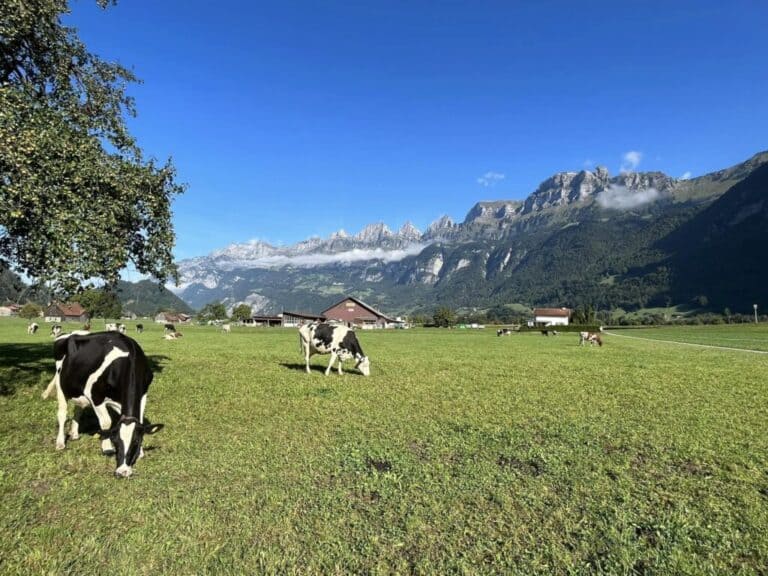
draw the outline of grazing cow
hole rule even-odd
[[[121,323],[117,325],[117,330],[122,334],[126,334],[127,329],[125,324]]]
[[[513,331],[507,328],[505,328],[497,330],[497,336],[507,336],[512,335]]]
[[[89,334],[75,333],[60,336],[54,343],[54,355],[56,362],[56,373],[44,396],[45,398],[53,386],[56,390],[58,401],[58,432],[55,447],[60,450],[66,447],[64,430],[67,414],[67,402],[71,399],[76,405],[75,415],[71,423],[70,436],[73,440],[79,438],[79,418],[83,408],[91,406],[96,414],[101,430],[103,454],[116,454],[116,472],[117,477],[129,477],[133,472],[132,468],[138,458],[143,457],[142,441],[145,434],[153,434],[163,428],[162,424],[145,425],[144,418],[148,389],[153,377],[147,358],[138,344],[129,337],[113,332]],[[108,407],[120,412],[120,419],[113,425]]]
[[[164,326],[164,327],[165,332],[176,332],[176,330],[174,324],[170,323],[166,323]]]
[[[579,333],[580,337],[579,345],[582,346],[587,342],[593,345],[597,344],[599,347],[603,345],[602,339],[600,333],[595,333],[583,331]]]
[[[37,330],[39,329],[39,325],[38,324],[33,322],[33,323],[29,324],[27,328],[27,334],[32,335],[36,334]]]
[[[168,332],[162,337],[167,340],[173,340],[183,337],[182,333],[175,331],[171,332]]]
[[[140,323],[136,325],[136,329],[137,333],[143,333],[143,328],[144,330],[143,324]]]
[[[222,332],[226,333],[230,333],[231,331],[231,324],[227,323],[226,324],[222,324],[220,328]]]
[[[105,326],[105,330],[108,331],[117,331],[118,329],[118,325],[115,323],[106,323]]]
[[[62,330],[62,329],[61,325],[56,324],[51,327],[51,334],[49,334],[55,338],[57,337],[61,334]]]
[[[331,360],[325,372],[326,377],[330,372],[334,364],[338,359],[338,373],[342,375],[342,361],[353,358],[357,361],[356,366],[365,377],[370,375],[370,363],[369,358],[365,356],[353,330],[343,325],[316,322],[303,325],[299,328],[301,350],[305,357],[307,373],[310,373],[309,359],[313,354],[331,354]]]

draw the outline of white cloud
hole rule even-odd
[[[682,180],[687,180],[691,178],[692,177],[692,173],[690,171],[686,171],[680,178]]]
[[[489,171],[477,179],[477,182],[481,185],[485,187],[492,187],[499,182],[505,178],[505,174]]]
[[[641,152],[632,150],[625,153],[622,158],[622,162],[620,170],[622,173],[631,172],[635,171],[642,159],[643,155]]]
[[[414,244],[404,249],[392,250],[385,250],[381,248],[369,249],[357,249],[336,253],[321,253],[290,255],[273,255],[239,261],[235,260],[227,262],[224,266],[228,269],[245,268],[274,268],[287,266],[308,267],[319,266],[339,263],[344,264],[369,260],[380,260],[386,262],[399,261],[409,256],[418,254],[425,248],[425,244]]]
[[[632,209],[651,202],[655,201],[660,195],[659,191],[654,188],[649,188],[641,190],[631,190],[624,186],[620,186],[612,185],[597,196],[597,201],[600,206],[607,209],[624,210]]]

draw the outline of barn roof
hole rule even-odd
[[[567,308],[534,308],[534,316],[566,317],[569,317],[571,313],[571,310]]]
[[[54,303],[49,307],[49,311],[54,308],[60,312],[63,316],[68,317],[79,317],[86,314],[85,310],[77,301],[72,303]]]

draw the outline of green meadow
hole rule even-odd
[[[663,342],[669,340],[768,351],[768,329],[760,325],[628,330],[606,335],[604,347],[580,347],[575,332],[546,337],[536,332],[497,338],[494,330],[418,330],[357,333],[371,361],[371,377],[365,378],[348,366],[346,375],[322,375],[329,357],[313,356],[311,375],[305,373],[296,330],[237,328],[225,335],[210,327],[188,327],[179,341],[163,341],[161,326],[146,321],[144,334],[133,333],[156,368],[147,409],[148,420],[165,423],[165,429],[145,440],[146,455],[128,481],[113,478],[114,459],[101,456],[97,439],[87,435],[56,452],[56,402],[39,397],[53,375],[52,344],[45,323],[37,335],[27,336],[24,321],[0,319],[0,571],[4,574],[743,574],[765,574],[768,563],[768,355]]]

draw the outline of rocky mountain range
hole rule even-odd
[[[408,222],[395,232],[383,223],[370,224],[354,235],[341,230],[326,238],[313,237],[290,246],[275,246],[259,241],[231,245],[205,256],[179,262],[181,285],[174,291],[195,309],[215,300],[232,306],[243,301],[251,305],[255,313],[275,313],[284,310],[319,310],[349,293],[391,313],[428,312],[438,305],[469,309],[511,304],[569,306],[586,303],[602,307],[634,308],[696,299],[737,310],[737,299],[757,296],[725,284],[739,285],[737,280],[702,274],[691,275],[691,253],[700,258],[702,235],[706,229],[706,253],[719,253],[719,242],[730,222],[737,222],[728,234],[728,243],[735,246],[743,225],[767,216],[768,208],[764,200],[768,194],[763,177],[768,161],[768,152],[763,152],[736,166],[689,180],[676,179],[659,172],[624,172],[612,177],[604,167],[591,171],[555,173],[525,199],[477,202],[459,224],[444,215],[422,232]],[[750,242],[765,241],[768,227],[750,227]],[[713,219],[710,210],[719,209],[720,219]],[[742,257],[750,261],[752,250]]]

